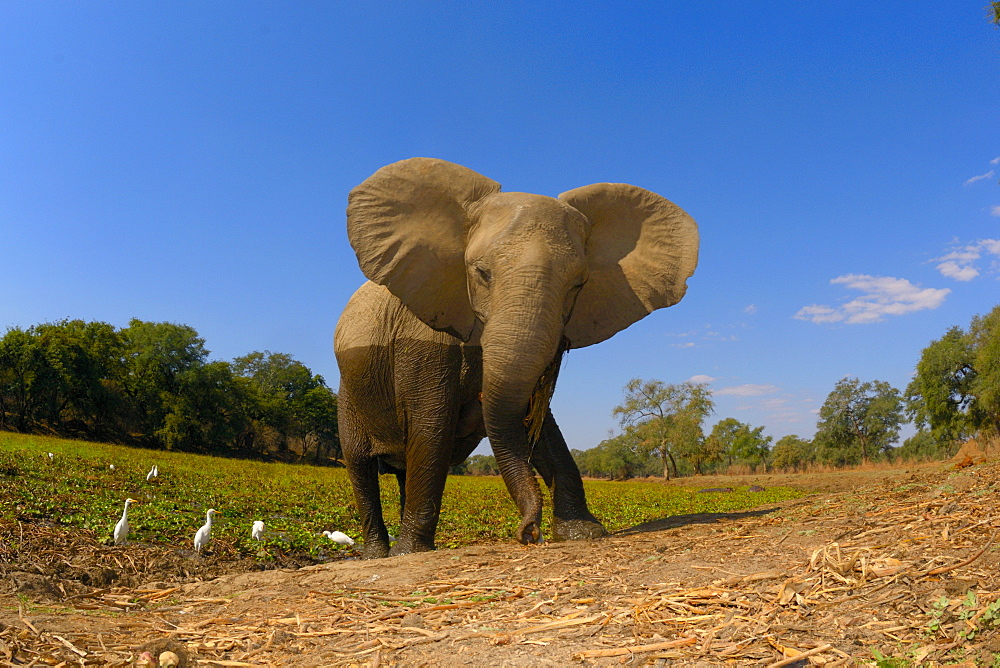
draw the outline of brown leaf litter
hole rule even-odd
[[[957,468],[943,465],[886,473],[880,482],[852,490],[813,496],[750,512],[666,518],[604,539],[523,547],[511,543],[447,550],[368,562],[349,561],[280,570],[221,574],[226,564],[165,556],[168,550],[148,548],[135,552],[75,544],[51,528],[50,548],[38,552],[33,574],[23,556],[0,551],[6,586],[0,618],[0,665],[131,665],[145,652],[175,651],[186,665],[227,666],[614,665],[873,665],[875,655],[907,657],[916,665],[964,662],[989,665],[1000,652],[1000,593],[994,505],[1000,478],[998,464],[983,463]],[[11,523],[0,528],[0,546],[20,528]],[[117,571],[119,578],[100,577],[105,567]]]

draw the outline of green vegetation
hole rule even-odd
[[[713,460],[704,452],[703,421],[715,410],[710,391],[705,385],[688,382],[670,385],[658,380],[645,381],[635,377],[625,387],[625,400],[613,410],[613,415],[619,417],[625,430],[625,437],[630,446],[637,454],[657,457],[661,463],[664,478],[670,479],[671,469],[674,476],[680,475],[676,458],[683,457],[694,465],[696,472],[702,472],[703,465]]]
[[[921,431],[904,445],[904,449],[952,454],[959,443],[976,434],[1000,435],[1000,305],[986,315],[974,317],[967,331],[954,326],[940,339],[933,341],[923,350],[913,379],[906,390],[907,412]]]
[[[254,352],[230,362],[209,360],[204,341],[191,326],[133,320],[121,331],[106,323],[66,320],[22,329],[13,327],[0,340],[0,428],[26,433],[49,433],[149,447],[290,460],[307,458],[319,464],[341,457],[336,429],[336,395],[304,365],[285,354]]]
[[[824,460],[840,466],[866,463],[874,459],[884,459],[896,441],[903,419],[903,404],[898,390],[883,381],[862,382],[856,378],[844,378],[839,381],[824,403],[820,410],[815,441]]]
[[[126,497],[140,500],[130,511],[130,540],[191,549],[193,537],[209,506],[220,511],[213,528],[212,551],[225,557],[266,555],[250,536],[251,522],[264,519],[269,533],[268,548],[319,556],[336,551],[330,542],[319,535],[324,530],[340,530],[357,539],[361,529],[351,498],[350,486],[345,469],[247,461],[175,452],[155,452],[122,446],[0,432],[0,521],[50,523],[68,530],[83,530],[108,543]],[[763,504],[800,496],[801,492],[781,487],[751,494],[742,489],[730,494],[708,495],[655,483],[615,483],[590,480],[585,484],[591,508],[612,531],[678,514],[739,511]],[[500,477],[453,476],[448,479],[437,537],[439,547],[455,547],[483,542],[509,541],[521,520]],[[398,496],[394,476],[382,476],[382,501],[390,531],[398,529]],[[154,462],[160,468],[160,477],[148,484],[144,476]]]

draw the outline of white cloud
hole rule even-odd
[[[842,284],[848,288],[861,291],[862,295],[836,308],[825,305],[808,305],[799,310],[794,318],[819,323],[843,322],[847,324],[863,324],[883,321],[885,316],[898,315],[939,307],[951,290],[947,289],[921,288],[902,278],[850,274],[831,279],[831,284]]]
[[[990,161],[991,166],[992,165],[996,165],[1000,164],[1000,156],[998,156]]]
[[[987,172],[983,174],[971,177],[964,182],[964,185],[967,186],[978,181],[992,178],[996,171],[991,169]]]
[[[683,343],[671,344],[671,347],[680,349],[684,349],[688,348],[695,347],[695,342],[685,342]]]
[[[777,392],[779,388],[773,385],[757,384],[744,384],[723,388],[715,392],[716,395],[723,396],[756,397]]]
[[[751,304],[746,307],[743,310],[744,313],[751,315],[755,314],[758,310],[757,304]]]
[[[970,264],[961,264],[955,261],[950,260],[941,263],[937,267],[938,271],[944,276],[963,282],[969,281],[979,276],[979,270]]]
[[[945,255],[931,260],[939,263],[936,268],[944,276],[960,281],[969,281],[979,276],[981,272],[976,263],[984,255],[995,255],[1000,257],[1000,239],[981,239],[966,245],[954,246]]]
[[[990,211],[991,215],[995,217],[1000,217],[1000,205],[996,206],[993,206]]]
[[[697,374],[688,379],[688,382],[699,384],[707,384],[713,382],[716,378],[703,374]]]
[[[814,304],[803,307],[793,316],[798,319],[807,320],[817,323],[838,322],[844,319],[844,316],[835,309],[828,306]]]

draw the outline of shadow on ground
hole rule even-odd
[[[647,522],[615,532],[611,535],[618,536],[654,532],[696,524],[711,524],[723,521],[735,521],[747,518],[763,516],[775,512],[778,508],[768,508],[741,512],[723,513],[697,513],[671,516]]]

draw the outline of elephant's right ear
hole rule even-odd
[[[467,341],[475,325],[475,316],[469,303],[464,256],[470,205],[501,189],[498,183],[460,165],[437,159],[412,158],[384,166],[350,192],[347,213],[348,236],[362,271],[369,280],[385,286],[422,321],[434,329],[445,331]]]

